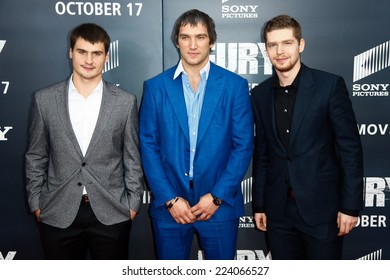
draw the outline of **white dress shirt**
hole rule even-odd
[[[102,79],[93,91],[91,95],[86,98],[79,94],[78,90],[75,87],[72,80],[73,76],[70,79],[68,95],[69,93],[69,113],[72,126],[83,155],[85,156],[93,134],[97,121],[100,110],[102,100],[103,92],[103,84]],[[82,194],[86,194],[85,186]]]

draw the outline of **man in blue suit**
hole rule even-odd
[[[339,76],[310,68],[301,63],[300,57],[305,45],[301,35],[301,28],[298,22],[289,16],[281,15],[270,20],[264,25],[263,36],[268,56],[274,68],[275,74],[252,90],[252,95],[256,132],[253,165],[253,201],[254,215],[257,228],[266,232],[266,239],[273,259],[340,259],[342,255],[342,237],[350,232],[356,224],[363,202],[363,162],[362,149],[355,117],[347,88],[343,79]]]
[[[152,193],[152,203],[150,211],[154,232],[157,255],[158,259],[188,259],[194,234],[198,235],[201,249],[203,249],[205,259],[234,259],[236,252],[236,245],[239,217],[244,214],[241,184],[250,162],[253,149],[253,118],[247,80],[214,64],[209,62],[209,53],[216,40],[215,24],[207,14],[197,10],[190,10],[181,15],[176,21],[172,34],[172,39],[180,54],[180,61],[176,66],[145,82],[145,87],[140,115],[140,131],[141,153],[145,174]]]

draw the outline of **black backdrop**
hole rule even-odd
[[[112,38],[111,57],[103,75],[105,79],[135,94],[141,102],[143,81],[178,63],[178,54],[170,39],[173,22],[183,12],[192,8],[197,8],[209,14],[215,20],[218,36],[217,43],[210,56],[212,61],[247,78],[251,87],[270,76],[271,67],[264,55],[264,47],[260,39],[260,29],[264,22],[275,15],[285,13],[293,16],[302,24],[306,47],[301,59],[309,66],[340,74],[345,78],[356,113],[364,150],[365,178],[365,209],[362,213],[357,228],[345,238],[344,259],[390,259],[390,246],[388,240],[387,218],[390,210],[389,197],[390,172],[388,168],[390,130],[388,113],[389,97],[390,34],[388,30],[388,14],[390,2],[383,0],[370,1],[366,0],[331,0],[323,1],[301,0],[130,0],[111,2],[95,1],[1,0],[0,5],[0,238],[0,259],[43,259],[37,227],[26,203],[23,176],[23,156],[26,148],[29,107],[31,92],[69,77],[71,64],[68,58],[68,32],[75,26],[83,22],[94,22],[104,27]],[[237,253],[237,259],[268,259],[269,255],[264,243],[264,235],[254,229],[251,210],[251,170],[249,170],[241,185],[245,195],[246,215],[241,217]],[[146,189],[144,201],[140,214],[134,223],[130,239],[130,259],[155,259],[152,233],[148,214],[149,196]],[[199,259],[197,245],[194,241],[192,259]]]

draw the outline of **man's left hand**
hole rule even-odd
[[[137,214],[137,212],[135,211],[130,209],[130,217],[133,222],[135,218]]]
[[[209,220],[219,208],[219,206],[215,205],[213,201],[213,196],[209,193],[200,198],[199,202],[191,208],[192,213],[197,217],[197,220],[204,221]]]
[[[337,224],[339,229],[338,237],[339,236],[347,235],[356,225],[358,221],[358,217],[351,216],[338,212],[337,220]]]

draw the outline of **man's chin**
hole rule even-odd
[[[278,65],[274,66],[275,69],[280,72],[288,72],[292,70],[294,66],[292,65]]]

